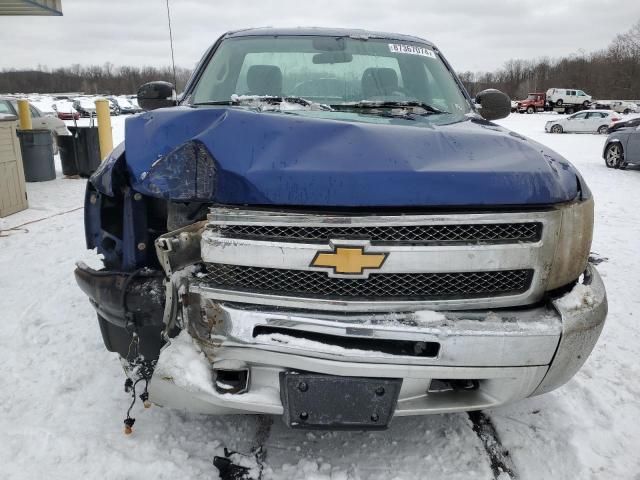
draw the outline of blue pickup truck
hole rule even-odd
[[[605,289],[596,269],[588,263],[593,225],[593,196],[579,172],[564,158],[540,144],[491,122],[510,113],[510,100],[503,93],[491,89],[477,94],[478,109],[437,46],[418,37],[356,30],[267,28],[228,32],[205,53],[178,102],[172,84],[154,81],[141,87],[137,98],[146,112],[127,119],[124,143],[115,148],[87,183],[85,214],[87,246],[102,255],[105,268],[96,270],[79,263],[75,278],[94,306],[106,348],[122,357],[128,388],[136,386],[146,402],[207,414],[260,413],[280,415],[291,428],[382,429],[395,417],[489,408],[553,390],[571,378],[586,360],[601,333],[607,310]]]

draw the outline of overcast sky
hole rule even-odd
[[[354,27],[418,35],[432,41],[441,49],[457,71],[489,71],[500,67],[511,58],[559,57],[583,50],[587,52],[606,47],[616,34],[624,32],[640,19],[640,0],[517,0],[507,1],[459,0],[438,1],[414,0],[170,0],[176,60],[176,65],[192,68],[205,50],[222,33],[228,30],[256,26],[315,26]],[[149,65],[158,66],[170,64],[170,57],[165,0],[62,0],[63,17],[0,17],[0,68],[36,67],[40,64],[51,67],[81,64]]]

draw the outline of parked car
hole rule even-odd
[[[105,97],[105,98],[109,103],[110,115],[115,116],[119,115],[121,114],[121,110],[118,104],[115,100],[110,97]]]
[[[592,133],[605,134],[608,132],[609,124],[620,120],[620,116],[615,112],[608,110],[585,110],[564,118],[553,119],[545,123],[545,132],[556,133]]]
[[[433,43],[413,36],[341,29],[245,29],[225,34],[206,52],[178,104],[173,84],[154,81],[139,88],[139,104],[154,114],[133,116],[125,124],[125,142],[116,147],[88,182],[85,207],[86,243],[103,258],[104,268],[97,271],[80,262],[74,274],[95,308],[106,348],[122,357],[129,393],[160,405],[208,414],[257,413],[281,415],[290,428],[377,429],[388,427],[392,417],[489,408],[552,390],[569,380],[587,359],[603,327],[607,308],[605,289],[596,268],[588,263],[593,225],[593,196],[579,172],[558,153],[490,122],[510,115],[510,98],[495,89],[478,93],[479,112],[453,70]],[[319,78],[337,79],[303,97],[293,94],[294,87]],[[130,433],[134,418],[125,418],[125,432]]]
[[[635,118],[628,120],[622,120],[611,123],[608,130],[608,133],[612,133],[620,129],[624,128],[635,127],[640,126],[640,117]]]
[[[549,88],[546,93],[547,100],[551,105],[560,106],[567,104],[576,105],[581,105],[586,107],[591,103],[592,97],[581,90],[560,88]]]
[[[49,130],[53,136],[54,154],[57,154],[58,148],[57,139],[58,135],[71,135],[65,123],[54,115],[46,115],[34,105],[30,104],[29,107],[31,114],[33,129],[42,129]],[[12,97],[0,97],[0,114],[6,114],[18,116],[18,110],[17,99]]]
[[[137,113],[141,110],[133,105],[126,97],[109,97],[109,100],[116,104],[119,110],[119,113],[124,114],[130,114]]]
[[[95,117],[96,113],[95,99],[87,97],[78,97],[73,100],[73,108],[83,117]]]
[[[68,100],[57,100],[53,102],[52,107],[56,112],[59,119],[64,120],[77,120],[80,118],[80,114],[73,106],[73,102]]]
[[[621,101],[612,101],[610,105],[611,105],[611,109],[619,113],[629,114],[630,113],[639,113],[640,109],[637,105],[631,102]]]
[[[49,101],[37,100],[33,100],[29,99],[30,105],[34,107],[45,116],[50,116],[57,117],[57,113],[53,107],[53,102]]]
[[[626,168],[629,164],[640,164],[640,126],[618,129],[612,133],[607,137],[603,151],[603,157],[608,168],[622,169]]]

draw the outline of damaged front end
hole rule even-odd
[[[158,133],[153,162],[127,162],[124,146],[117,147],[88,182],[85,213],[87,246],[103,256],[104,269],[98,271],[79,263],[75,277],[96,310],[105,346],[122,357],[131,389],[144,380],[144,396],[157,404],[200,413],[264,413],[281,415],[291,428],[385,429],[393,417],[489,408],[555,389],[577,372],[594,346],[604,323],[607,306],[604,288],[595,268],[587,264],[593,216],[593,201],[576,176],[558,201],[517,207],[438,209],[445,202],[456,205],[455,190],[447,187],[418,210],[406,208],[404,196],[385,196],[382,209],[375,199],[377,176],[359,185],[367,194],[351,191],[338,168],[324,179],[316,161],[292,169],[290,165],[254,166],[233,172],[229,158],[219,163],[209,147],[228,137],[221,132],[163,143]],[[253,113],[215,113],[215,128]],[[141,135],[154,118],[142,116],[131,121]],[[354,177],[368,166],[355,162],[349,166]],[[218,187],[224,175],[227,201],[220,200]],[[289,188],[312,180],[315,189]],[[287,135],[263,136],[287,144]],[[409,193],[417,184],[399,182]],[[403,165],[407,177],[418,167]],[[476,191],[473,198],[484,199],[485,191]],[[353,125],[347,131],[365,134]],[[171,113],[187,119],[187,112]]]
[[[96,310],[101,333],[107,350],[120,354],[129,375],[135,380],[142,376],[150,378],[162,347],[170,337],[180,332],[175,322],[177,285],[171,277],[172,270],[177,264],[181,268],[199,259],[198,218],[202,218],[206,209],[198,200],[210,196],[208,176],[213,165],[209,154],[194,144],[185,144],[181,149],[171,152],[153,165],[146,176],[147,191],[143,193],[132,188],[123,143],[116,148],[88,181],[85,202],[85,227],[87,248],[96,250],[102,257],[104,269],[96,270],[83,263],[78,263],[75,273],[77,282]],[[161,239],[168,231],[178,229],[180,236],[176,244]],[[157,240],[166,249],[174,248],[175,256],[170,251],[160,260],[155,249]],[[188,237],[198,238],[187,245],[179,242]]]

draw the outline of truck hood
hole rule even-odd
[[[338,207],[427,207],[545,205],[573,200],[578,194],[578,174],[568,161],[539,144],[484,120],[464,117],[450,124],[437,124],[448,116],[394,118],[334,112],[264,112],[234,107],[177,107],[149,112],[127,119],[125,137],[126,166],[131,186],[143,194],[186,201],[185,192],[194,191],[190,183],[203,181],[203,175],[195,179],[176,163],[204,155],[210,163],[208,183],[193,200],[240,205]]]

